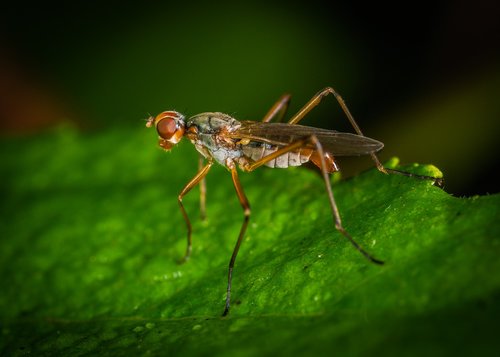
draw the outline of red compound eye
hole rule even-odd
[[[170,118],[164,118],[166,119],[162,119],[157,123],[156,128],[158,133],[161,138],[166,139],[170,139],[177,129],[176,121],[174,119]]]

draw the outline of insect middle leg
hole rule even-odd
[[[321,161],[321,169],[332,212],[335,228],[350,241],[353,246],[370,261],[377,264],[384,264],[383,261],[377,259],[372,256],[361,247],[342,226],[340,214],[336,204],[330,183],[327,170],[327,165],[325,159],[325,154],[319,141],[315,136],[310,136],[296,141],[256,161],[251,164],[243,165],[242,169],[249,172],[282,155],[287,153],[307,146],[312,145],[318,153]],[[236,168],[234,166],[230,168],[234,185],[239,199],[244,211],[244,220],[240,230],[239,236],[230,260],[228,272],[228,282],[225,308],[223,316],[229,313],[231,293],[232,275],[236,258],[240,248],[249,220],[251,212],[249,203],[245,195],[237,174]]]
[[[320,103],[323,98],[330,94],[334,96],[354,129],[358,135],[363,136],[364,135],[349,110],[343,98],[331,87],[327,87],[317,93],[287,122],[291,124],[296,124],[300,121],[315,107]],[[375,153],[370,153],[371,157],[379,171],[385,174],[391,173],[428,180],[432,180],[437,186],[441,187],[443,184],[443,179],[424,175],[420,175],[394,169],[385,168],[380,161]]]
[[[206,219],[206,180],[205,175],[200,181],[199,185],[200,191],[200,216],[203,221],[207,220]],[[203,168],[204,164],[204,158],[200,153],[198,163],[198,169],[200,172]]]
[[[373,257],[360,246],[343,227],[342,224],[340,214],[335,201],[329,178],[325,156],[322,146],[317,137],[313,135],[308,137],[300,139],[252,163],[242,168],[246,171],[251,171],[280,156],[289,152],[297,150],[297,149],[312,145],[319,154],[321,165],[321,171],[331,207],[335,228],[347,238],[355,248],[369,260],[374,263],[379,264],[383,264],[383,262]]]
[[[186,223],[187,229],[187,246],[186,251],[184,257],[180,260],[180,264],[185,262],[189,259],[192,249],[192,241],[191,237],[192,229],[190,221],[186,211],[182,202],[183,197],[194,187],[203,180],[209,171],[213,163],[211,160],[205,166],[201,168],[191,181],[190,180],[182,190],[178,197],[178,202],[184,219]]]
[[[229,265],[228,272],[228,283],[227,288],[225,308],[222,316],[226,316],[228,313],[230,308],[231,288],[232,278],[232,274],[234,267],[235,261],[245,234],[248,224],[251,212],[250,205],[241,185],[235,165],[230,168],[234,186],[238,197],[244,211],[244,220],[241,227],[237,242],[233,250]]]

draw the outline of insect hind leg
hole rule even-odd
[[[316,93],[295,115],[290,119],[289,124],[296,124],[302,120],[313,108],[320,104],[323,98],[329,95],[329,94],[333,95],[339,104],[350,123],[358,135],[363,136],[364,135],[349,110],[344,100],[337,91],[336,91],[331,87],[327,87],[322,90]],[[388,173],[378,158],[375,153],[371,153],[372,160],[373,160],[378,170],[386,174]]]
[[[431,176],[415,174],[400,170],[387,168],[384,168],[387,174],[395,174],[409,177],[413,177],[418,179],[434,181],[432,183],[438,187],[443,188],[444,186],[444,178],[435,177]]]
[[[331,87],[327,87],[314,95],[289,121],[290,124],[296,124],[300,121],[315,107],[322,101],[322,99],[330,94],[333,95],[339,104],[350,123],[358,135],[363,136],[364,135],[349,110],[343,98]],[[415,174],[406,172],[400,170],[385,168],[380,161],[375,153],[371,152],[370,155],[375,164],[377,170],[385,174],[396,174],[419,179],[435,181],[433,183],[439,187],[443,187],[444,183],[444,179],[435,177]]]

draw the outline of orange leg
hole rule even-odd
[[[202,221],[206,220],[206,180],[204,175],[200,181],[199,185],[200,191],[200,214]],[[199,155],[198,168],[199,172],[203,169],[204,163],[204,157],[201,155]]]
[[[222,316],[226,316],[229,312],[231,292],[232,274],[236,258],[245,234],[248,224],[251,212],[250,205],[241,185],[236,168],[234,165],[231,169],[231,173],[234,186],[236,190],[237,195],[242,206],[244,211],[244,218],[236,244],[233,251],[229,265],[228,274],[228,281],[226,299],[225,308]]]
[[[186,251],[184,257],[180,260],[180,264],[186,262],[189,258],[191,253],[192,247],[192,243],[191,234],[192,230],[190,221],[186,211],[182,202],[183,197],[206,176],[210,169],[213,163],[214,162],[210,161],[199,171],[192,180],[188,182],[181,192],[178,197],[178,202],[187,227],[187,246]]]
[[[321,164],[321,170],[328,196],[335,228],[350,241],[353,246],[370,261],[377,264],[383,264],[383,262],[373,257],[360,246],[342,226],[341,218],[334,197],[329,180],[325,158],[325,154],[319,141],[315,136],[311,136],[296,141],[258,160],[251,164],[241,167],[245,171],[251,171],[282,155],[306,146],[313,146],[318,153]],[[229,265],[227,291],[225,308],[223,316],[227,315],[229,311],[230,305],[232,276],[235,261],[243,239],[249,220],[251,212],[249,203],[245,195],[239,180],[235,166],[230,168],[234,185],[239,199],[244,211],[244,220],[240,230],[239,236],[231,257]]]
[[[378,264],[383,264],[383,262],[373,257],[368,253],[358,244],[355,241],[343,227],[341,222],[341,218],[335,201],[328,174],[327,165],[325,159],[325,154],[319,141],[313,134],[312,136],[298,140],[264,157],[245,167],[244,168],[245,171],[252,171],[258,167],[288,152],[293,151],[299,148],[312,145],[318,153],[321,165],[321,170],[328,196],[336,229],[346,237],[356,249],[372,262]]]
[[[313,96],[289,121],[290,124],[296,124],[300,121],[315,107],[320,103],[323,98],[330,94],[334,95],[335,97],[349,121],[358,135],[364,136],[342,97],[331,87],[326,87]],[[432,180],[437,186],[442,187],[443,185],[443,179],[429,176],[414,174],[394,169],[388,169],[383,166],[375,153],[370,153],[371,157],[379,171],[386,174],[390,173],[394,174],[398,174],[411,177],[415,177],[421,179]]]
[[[284,94],[271,108],[267,113],[262,120],[262,122],[268,122],[272,120],[277,114],[278,116],[278,122],[282,122],[281,121],[285,114],[288,108],[290,101],[291,95],[287,94]]]
[[[357,134],[361,136],[364,136],[341,96],[331,87],[327,87],[317,93],[289,120],[289,124],[295,124],[302,120],[309,112],[321,102],[323,98],[330,94],[334,95],[338,102]],[[371,153],[371,157],[375,163],[378,170],[384,173],[387,173],[386,169],[383,167],[375,153]]]

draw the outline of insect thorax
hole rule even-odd
[[[228,130],[226,131],[231,132],[237,129],[241,126],[241,123],[227,114],[216,112],[206,112],[194,116],[190,118],[187,122],[188,127],[193,125],[196,126],[199,134],[216,134],[223,130]]]
[[[241,126],[240,122],[226,114],[215,112],[209,112],[196,115],[188,120],[187,127],[194,126],[197,128],[197,139],[192,141],[198,151],[205,157],[212,157],[221,165],[226,166],[227,158],[235,161],[243,155],[239,146],[231,139],[223,134],[234,131]]]

